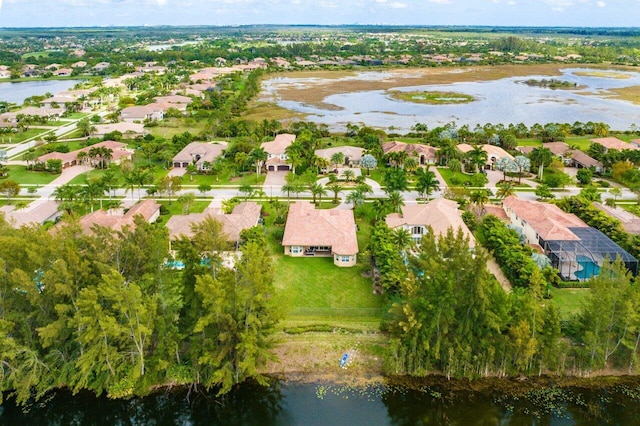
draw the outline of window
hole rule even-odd
[[[421,226],[416,226],[412,227],[412,234],[415,235],[422,235],[424,231],[424,228]]]
[[[298,254],[302,252],[302,247],[298,246],[291,246],[291,248],[290,250],[292,254]]]
[[[344,264],[345,263],[350,261],[350,256],[341,256],[341,260]]]

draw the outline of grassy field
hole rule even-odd
[[[36,137],[50,131],[51,130],[33,128],[29,128],[29,129],[23,132],[14,133],[10,135],[3,135],[0,139],[0,143],[19,143],[31,138]]]
[[[589,292],[589,289],[561,289],[553,287],[550,292],[552,297],[552,302],[558,307],[562,319],[566,320],[579,313],[584,302]]]
[[[187,131],[193,135],[197,135],[203,131],[206,125],[206,121],[198,121],[191,119],[168,118],[160,122],[159,126],[148,127],[147,129],[150,133],[157,138],[166,139],[170,139],[176,135],[185,133]]]
[[[438,167],[438,170],[442,176],[448,186],[458,186],[471,185],[471,176],[460,172],[452,172],[449,168],[445,167]]]
[[[467,94],[452,92],[428,91],[418,91],[404,92],[392,90],[389,92],[393,98],[408,102],[435,105],[469,103],[476,99],[472,96]]]
[[[9,171],[9,178],[21,184],[36,185],[44,185],[49,183],[58,177],[60,175],[49,174],[51,173],[39,172],[27,171],[25,166],[12,165],[8,166]]]
[[[176,199],[172,199],[171,204],[170,204],[169,200],[157,200],[158,203],[165,206],[170,213],[167,215],[162,215],[164,223],[173,215],[182,215],[186,212],[184,212],[181,204],[176,201]],[[210,205],[210,201],[204,200],[199,201],[195,201],[191,204],[189,212],[192,213],[201,213]],[[137,195],[133,198],[137,199]]]

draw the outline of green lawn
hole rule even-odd
[[[31,138],[38,136],[51,131],[46,129],[39,129],[31,128],[23,132],[19,132],[8,135],[4,135],[0,137],[0,143],[19,143]]]
[[[570,137],[566,137],[565,142],[570,146],[576,145],[578,149],[584,152],[587,152],[591,144],[590,140],[597,137],[595,136],[590,136],[586,137],[582,136],[574,136]]]
[[[452,172],[449,168],[445,167],[437,167],[438,170],[447,184],[447,186],[462,186],[471,185],[471,175],[466,174],[459,172]]]
[[[171,139],[174,135],[182,134],[187,131],[193,135],[200,134],[204,129],[206,125],[206,122],[202,120],[198,121],[193,119],[186,118],[182,119],[178,118],[167,118],[159,123],[159,125],[146,128],[150,133],[157,138]]]
[[[155,199],[159,204],[163,205],[168,209],[169,213],[168,215],[162,215],[164,223],[173,215],[183,215],[184,213],[181,204],[176,201],[176,199],[172,199],[171,204],[169,204],[169,200],[161,200]],[[189,212],[192,213],[201,213],[210,205],[210,201],[195,201],[191,204]],[[137,192],[136,194],[133,199],[137,199]]]
[[[561,319],[566,320],[572,316],[579,313],[584,302],[590,290],[581,288],[579,289],[562,289],[553,287],[550,292],[552,297],[552,302],[559,308]]]
[[[12,165],[8,166],[9,171],[9,178],[21,184],[38,185],[43,185],[48,184],[59,176],[58,175],[42,172],[27,171],[25,166]]]
[[[538,139],[518,139],[517,142],[518,146],[541,146],[542,142]]]
[[[362,276],[363,267],[341,268],[334,265],[332,257],[324,258],[295,258],[279,254],[274,256],[275,268],[277,272],[276,286],[285,293],[288,304],[292,314],[326,316],[354,316],[363,317],[378,316],[383,301],[382,297],[373,295],[371,280]]]

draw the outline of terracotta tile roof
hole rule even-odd
[[[191,163],[199,157],[195,164],[202,164],[207,161],[212,162],[221,155],[223,150],[226,149],[226,144],[218,144],[199,142],[191,142],[177,154],[173,157],[173,162],[185,163],[183,162]]]
[[[349,157],[351,161],[360,161],[364,151],[364,149],[359,147],[347,146],[341,146],[337,147],[334,147],[323,149],[316,150],[315,153],[318,156],[330,160],[333,154],[340,152],[343,153],[345,157]]]
[[[539,146],[522,146],[516,147],[519,151],[527,155],[531,153],[535,148],[547,148],[554,154],[558,156],[562,156],[568,151],[570,151],[569,145],[564,142],[549,142]]]
[[[24,209],[15,210],[15,206],[3,206],[0,210],[5,214],[5,218],[10,225],[15,228],[18,228],[24,225],[41,224],[47,220],[54,217],[58,214],[58,207],[60,203],[57,201],[49,201],[41,202],[35,201]]]
[[[428,158],[435,158],[437,149],[431,146],[422,144],[411,144],[398,141],[390,141],[382,144],[382,148],[385,155],[386,154],[392,152],[406,152],[409,154],[415,153],[419,155],[424,155]]]
[[[638,149],[637,147],[614,137],[607,137],[605,138],[601,138],[591,139],[591,143],[598,143],[602,145],[607,149],[612,149],[621,151],[625,149],[631,149],[633,150]]]
[[[283,246],[331,246],[333,254],[344,255],[353,255],[358,253],[355,219],[352,210],[316,210],[313,204],[306,202],[297,202],[290,205],[282,243]]]
[[[395,213],[387,215],[386,220],[387,225],[391,228],[396,228],[402,226],[430,226],[436,236],[446,235],[450,228],[457,233],[460,228],[466,237],[469,238],[470,246],[475,246],[475,238],[462,219],[457,202],[442,198],[431,200],[428,204],[416,204],[403,206],[401,214]]]
[[[555,205],[551,204],[534,201],[523,200],[515,196],[510,196],[503,201],[503,205],[508,215],[510,210],[517,216],[519,220],[523,220],[530,226],[546,241],[573,240],[581,240],[568,228],[587,227],[589,226],[576,216],[565,212]]]
[[[95,125],[95,135],[104,135],[115,131],[119,131],[120,133],[125,134],[129,132],[137,134],[146,134],[143,123],[118,122],[120,123],[115,123],[101,124]]]
[[[500,147],[493,145],[489,144],[485,144],[481,147],[487,154],[489,158],[490,161],[491,157],[500,158],[505,157],[513,160],[514,157],[510,154]],[[462,143],[457,145],[458,150],[464,153],[471,151],[474,147],[471,145],[466,143]]]
[[[573,160],[581,165],[586,168],[593,166],[597,168],[601,166],[601,163],[595,159],[589,156],[583,152],[579,150],[572,150],[572,156]]]
[[[225,214],[216,209],[207,208],[204,212],[185,215],[174,215],[167,221],[166,226],[169,231],[169,235],[170,239],[176,239],[182,236],[189,238],[193,236],[192,225],[197,224],[205,220],[206,218],[211,217],[221,222],[225,233],[229,237],[229,241],[238,241],[242,230],[250,228],[257,225],[260,217],[261,206],[254,202],[242,202],[236,206],[231,214]]]
[[[94,226],[100,226],[109,228],[118,231],[120,231],[127,226],[134,227],[134,216],[141,215],[147,222],[160,210],[160,205],[152,200],[145,200],[130,208],[125,214],[120,210],[112,210],[108,211],[102,210],[98,210],[82,217],[79,223],[85,233],[91,233]]]
[[[296,140],[296,135],[292,134],[280,134],[275,137],[274,141],[262,143],[262,149],[269,154],[274,154],[276,155],[285,153],[286,148],[292,144]]]
[[[72,151],[68,153],[62,153],[54,152],[38,157],[38,161],[45,162],[50,159],[60,159],[64,165],[65,163],[69,163],[77,159],[79,153],[84,152],[88,153],[92,148],[101,147],[107,148],[112,150],[112,160],[117,161],[123,157],[128,158],[132,156],[132,151],[128,149],[126,144],[114,141],[103,141],[78,150]]]

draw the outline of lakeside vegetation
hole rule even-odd
[[[470,95],[462,93],[452,92],[426,91],[412,91],[410,92],[396,91],[395,90],[390,92],[393,98],[405,101],[432,105],[455,104],[459,104],[468,103],[474,101],[474,97]]]
[[[259,144],[287,131],[297,136],[287,153],[296,172],[289,175],[284,191],[292,201],[305,191],[322,207],[332,206],[330,185],[336,184],[335,198],[345,199],[355,210],[361,254],[358,268],[338,269],[327,259],[295,259],[282,256],[278,239],[287,210],[271,198],[265,205],[266,225],[244,240],[244,258],[233,271],[210,260],[218,249],[228,249],[216,223],[205,223],[191,242],[178,242],[177,254],[168,252],[165,214],[159,225],[142,224],[118,233],[103,229],[92,235],[83,235],[72,218],[67,229],[49,235],[40,228],[15,230],[2,223],[0,299],[0,352],[3,390],[15,391],[21,404],[61,386],[76,392],[86,389],[116,398],[142,395],[159,386],[198,384],[224,393],[247,377],[262,380],[271,365],[276,373],[294,348],[304,354],[295,362],[330,369],[346,348],[360,343],[369,373],[424,375],[438,371],[454,377],[468,377],[552,374],[589,374],[611,367],[634,374],[637,370],[640,301],[631,278],[615,263],[602,278],[591,281],[593,292],[558,289],[550,271],[538,271],[515,234],[488,219],[476,224],[477,238],[499,260],[517,290],[507,295],[486,272],[486,255],[481,247],[474,257],[461,237],[426,238],[419,249],[382,226],[384,216],[403,207],[402,191],[412,188],[425,200],[440,187],[432,171],[422,169],[414,156],[382,152],[382,143],[393,140],[428,144],[437,149],[436,162],[447,185],[461,187],[444,194],[472,213],[488,202],[487,191],[467,191],[464,186],[485,187],[487,178],[479,171],[488,161],[477,146],[488,143],[514,153],[517,145],[543,147],[545,142],[564,141],[604,162],[608,175],[633,187],[640,179],[626,164],[640,165],[640,157],[631,153],[602,152],[589,139],[613,134],[606,124],[592,122],[459,126],[454,122],[430,128],[420,123],[402,135],[395,129],[373,129],[365,123],[346,123],[344,133],[330,133],[327,126],[300,120],[280,122],[282,112],[256,102],[262,80],[269,70],[226,75],[188,109],[188,117],[170,117],[159,124],[146,122],[149,135],[132,138],[112,133],[104,138],[122,140],[135,150],[133,161],[116,166],[96,153],[101,168],[76,178],[54,194],[66,211],[80,213],[92,210],[115,188],[125,188],[131,200],[148,196],[172,198],[161,202],[167,215],[186,213],[175,192],[182,188],[204,193],[216,186],[234,185],[240,197],[266,199],[270,194],[261,193],[265,155]],[[146,103],[187,77],[196,58],[203,65],[214,65],[216,55],[230,61],[282,55],[288,59],[329,54],[344,57],[378,53],[381,44],[354,29],[348,49],[310,41],[283,45],[230,38],[158,53],[135,49],[114,51],[115,40],[88,52],[87,60],[110,59],[109,76],[130,71],[125,60],[175,62],[176,74],[137,76],[126,83],[132,87],[113,108]],[[494,47],[515,54],[521,49],[544,49],[547,55],[529,67],[510,65],[513,59],[486,56],[477,66],[491,69],[488,79],[559,68],[551,56],[560,48],[535,42],[535,37],[515,38],[463,32],[467,48],[456,44],[460,35],[444,31],[443,49],[462,57]],[[341,162],[319,158],[314,150],[345,145],[362,146],[375,161],[369,176],[386,190],[385,199],[367,200],[372,191],[364,181],[350,176],[338,184],[336,175],[322,173]],[[173,180],[166,175],[173,155],[195,140],[229,142],[224,156],[200,172],[190,169],[184,177]],[[450,71],[476,65],[458,63],[443,68],[413,39],[407,46],[394,40],[389,45],[399,53],[410,49],[415,59],[404,65],[395,61],[378,65],[364,61],[357,67],[397,67],[409,73],[431,64],[424,77],[435,81],[478,77]],[[57,175],[9,166],[9,177],[23,184],[46,184]],[[528,174],[531,166],[544,166],[543,181],[555,188],[568,184],[560,167],[542,159],[517,174]],[[403,92],[402,96],[425,96],[417,101],[436,104],[466,97],[457,93]],[[81,129],[74,133],[88,141],[45,145],[47,149],[68,150],[100,141]],[[619,241],[637,254],[638,242],[611,226]],[[584,61],[596,62],[590,46],[575,46]],[[171,270],[165,261],[175,256],[186,263],[183,271]],[[168,33],[139,29],[145,41],[157,40]],[[361,83],[341,82],[323,90],[357,89]],[[192,201],[186,211],[201,212],[210,201]],[[343,76],[353,72],[350,65],[339,71],[322,70],[328,76]],[[466,156],[454,148],[461,141],[475,146]],[[623,45],[607,50],[605,57],[614,53],[636,54]],[[638,136],[632,130],[616,134],[625,141]],[[64,52],[51,60],[72,61]],[[318,186],[317,179],[326,176],[330,184]],[[27,153],[30,159],[44,151],[39,148]],[[48,57],[29,58],[43,65]],[[21,137],[38,134],[26,128]],[[339,333],[340,343],[326,341]],[[636,63],[635,55],[620,62]],[[322,348],[315,361],[312,349]],[[386,86],[395,82],[369,82]]]

